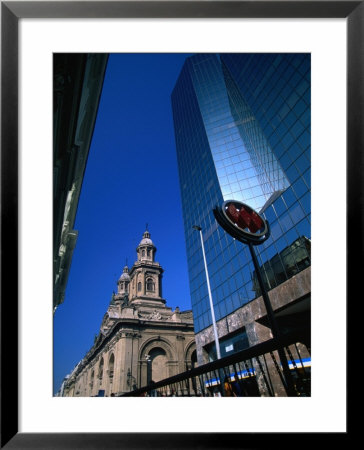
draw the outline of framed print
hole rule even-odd
[[[5,448],[156,448],[250,448],[290,440],[284,433],[298,434],[297,438],[308,444],[312,432],[317,440],[330,433],[344,439],[348,437],[346,354],[347,341],[346,304],[356,290],[362,267],[351,248],[362,249],[360,233],[362,223],[363,67],[363,39],[364,7],[362,1],[158,1],[1,2],[1,90],[2,94],[1,133],[1,209],[1,446]],[[53,53],[95,53],[109,55],[120,53],[155,53],[250,52],[312,53],[313,144],[314,152],[313,177],[316,181],[313,197],[314,211],[312,222],[317,243],[312,253],[320,269],[313,272],[313,290],[321,305],[313,308],[314,335],[322,335],[312,353],[316,372],[312,395],[298,404],[287,398],[273,399],[276,403],[247,399],[237,407],[221,398],[200,407],[195,399],[168,399],[168,415],[161,399],[154,403],[140,398],[90,399],[52,397],[49,391],[52,360],[52,314],[47,309],[51,275],[49,244],[52,240],[52,158],[49,149],[52,142],[52,122],[51,97]],[[325,408],[339,411],[321,426],[318,416],[323,399],[327,399]],[[147,246],[139,251],[154,251],[147,224],[142,242]],[[340,383],[330,370],[335,359],[340,359]],[[145,288],[155,292],[155,281],[149,273]],[[329,188],[323,191],[316,187],[324,181]],[[335,337],[335,348],[329,345]]]

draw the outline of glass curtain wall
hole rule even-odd
[[[191,226],[198,225],[202,228],[216,318],[218,320],[260,295],[249,253],[243,244],[234,240],[217,225],[212,212],[213,208],[228,199],[240,200],[261,211],[270,222],[272,235],[258,250],[258,258],[262,267],[268,289],[275,287],[310,264],[310,54],[198,54],[187,59],[172,94],[172,103],[187,253],[192,304],[196,333],[211,325],[211,317],[199,235]]]

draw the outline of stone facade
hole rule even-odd
[[[311,270],[310,266],[268,292],[269,296],[276,319],[282,329],[300,327],[306,330],[310,329]],[[249,348],[273,337],[268,321],[263,298],[260,296],[217,322],[217,329],[221,348],[224,338],[238,332],[245,332],[249,343]],[[213,327],[211,326],[196,334],[196,344],[197,360],[199,365],[209,362],[207,350],[214,341]],[[275,396],[285,396],[286,394],[281,381],[274,367],[274,361],[271,355],[266,355],[265,363],[270,374]],[[310,357],[310,342],[298,342],[298,344],[287,347],[295,359],[299,358],[297,349],[302,357]],[[260,368],[254,359],[253,363],[257,374],[257,381],[261,396],[269,396]],[[274,351],[274,359],[279,360],[278,354]]]
[[[101,323],[100,332],[93,346],[83,359],[66,379],[63,388],[63,396],[96,396],[101,391],[107,396],[121,394],[185,371],[193,366],[197,361],[192,311],[180,311],[178,307],[174,311],[166,305],[166,300],[162,298],[162,279],[163,269],[155,259],[156,248],[150,238],[150,233],[146,231],[137,249],[137,259],[130,271],[126,265],[117,283],[117,292],[112,295],[110,303]]]

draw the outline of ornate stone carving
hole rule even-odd
[[[161,320],[162,318],[161,314],[155,310],[147,317],[150,320]]]

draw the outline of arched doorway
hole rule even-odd
[[[197,367],[197,354],[196,349],[192,352],[191,357],[191,368],[193,368]]]
[[[167,363],[168,359],[165,350],[159,347],[155,347],[149,351],[150,359],[148,365],[148,380],[156,382],[164,379],[168,377],[168,370]]]
[[[172,362],[176,360],[173,346],[165,339],[158,337],[156,338],[152,338],[141,347],[139,355],[140,369],[139,375],[140,379],[140,386],[150,385],[151,381],[157,382],[168,377],[175,374],[171,365]]]
[[[197,358],[196,345],[194,340],[193,340],[186,346],[185,353],[185,370],[189,370],[195,367],[197,367]]]

